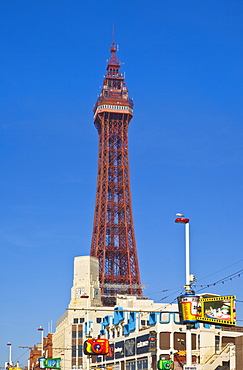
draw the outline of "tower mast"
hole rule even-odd
[[[99,258],[99,276],[104,304],[112,304],[112,299],[117,293],[142,295],[142,290],[140,278],[132,212],[128,150],[128,127],[133,115],[133,102],[129,97],[124,77],[120,72],[120,62],[116,55],[117,47],[113,41],[110,49],[111,55],[108,61],[107,72],[104,78],[102,89],[94,108],[94,123],[97,129],[99,138],[98,151],[98,169],[96,199],[93,230],[90,255]]]

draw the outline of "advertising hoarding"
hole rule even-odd
[[[157,368],[160,370],[169,369],[174,369],[174,362],[171,360],[166,360],[163,358],[164,359],[160,359],[157,364]]]
[[[147,335],[138,336],[136,339],[136,353],[139,354],[145,353],[149,352],[149,343],[150,345],[149,338],[149,334],[145,334]]]
[[[131,339],[127,339],[125,342],[125,356],[134,356],[135,354],[135,338]]]
[[[115,352],[115,359],[123,358],[124,356],[124,341],[120,341],[120,342],[115,343],[114,354]]]
[[[232,326],[236,325],[236,310],[235,303],[236,295],[226,296],[206,298],[200,298],[198,304],[197,317],[197,321],[202,322],[206,322],[210,324],[219,325],[223,325]]]
[[[152,352],[157,350],[157,335],[156,331],[150,331],[149,334],[149,351]]]
[[[45,363],[45,367],[47,368],[54,369],[59,369],[61,368],[60,364],[61,360],[61,358],[52,358],[50,359],[46,359]]]
[[[199,297],[198,295],[193,294],[189,294],[181,295],[178,300],[179,307],[180,319],[185,323],[193,323],[197,322],[197,312]]]
[[[85,355],[109,354],[109,341],[106,339],[96,339],[92,338],[87,340],[84,342],[83,350]]]

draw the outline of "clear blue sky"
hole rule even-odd
[[[73,257],[89,254],[93,221],[97,164],[97,133],[93,123],[93,106],[102,83],[111,42],[112,24],[115,24],[115,42],[119,44],[118,58],[122,61],[130,96],[134,99],[134,117],[129,128],[129,149],[134,220],[142,283],[147,286],[144,294],[158,302],[166,295],[170,295],[165,301],[172,301],[185,282],[184,234],[183,226],[174,224],[175,212],[181,212],[191,219],[191,271],[199,279],[198,284],[210,284],[243,268],[242,242],[243,238],[242,218],[243,160],[242,150],[243,134],[243,77],[242,73],[243,51],[243,3],[239,0],[156,0],[152,1],[102,0],[87,1],[75,0],[2,0],[0,4],[0,80],[1,170],[0,175],[1,226],[0,230],[1,262],[0,276],[1,286],[0,351],[1,367],[8,356],[7,341],[12,343],[13,359],[25,365],[27,356],[18,346],[31,346],[41,340],[37,329],[41,324],[47,334],[48,322],[55,322],[64,312],[69,302],[73,275]],[[203,290],[223,295],[236,294],[238,299],[243,301],[243,275]],[[238,319],[243,320],[243,303],[238,303]]]

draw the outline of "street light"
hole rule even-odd
[[[184,293],[190,295],[192,292],[191,286],[190,265],[190,254],[189,233],[189,221],[191,221],[182,214],[178,213],[176,215],[177,217],[175,221],[175,223],[180,223],[185,225],[185,241],[186,263],[186,283],[185,288],[186,292]],[[192,364],[192,349],[191,332],[191,328],[190,324],[186,324],[186,366],[190,367]]]
[[[9,362],[8,360],[10,367],[12,364],[12,349],[11,348],[12,346],[10,342],[7,343],[7,344],[9,347]]]
[[[44,354],[44,329],[40,326],[38,329],[38,331],[41,331],[41,356],[45,355]]]
[[[175,215],[180,217],[176,218],[175,223],[180,223],[185,225],[185,242],[186,260],[186,286],[185,284],[186,293],[191,293],[191,289],[190,272],[190,254],[189,235],[189,219],[184,217],[184,215],[178,213]]]

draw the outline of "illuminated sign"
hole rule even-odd
[[[114,348],[115,355],[115,359],[123,358],[124,356],[124,341],[120,341],[120,342],[115,343],[115,350]]]
[[[114,344],[110,344],[109,348],[109,352],[106,356],[106,360],[113,360],[114,358]]]
[[[59,369],[61,368],[60,363],[61,359],[59,358],[53,358],[49,359],[46,359],[45,362],[45,368],[55,369]]]
[[[170,369],[174,369],[174,362],[171,360],[160,359],[158,362],[157,366],[159,370]]]
[[[199,296],[192,294],[187,294],[180,296],[178,299],[179,308],[180,316],[181,320],[185,323],[193,323],[197,321],[197,311]]]
[[[91,355],[108,354],[109,352],[109,343],[107,339],[89,339],[84,342],[84,354],[87,355]]]
[[[197,321],[202,322],[206,322],[210,324],[223,325],[227,325],[231,326],[236,325],[236,311],[235,302],[236,296],[232,295],[233,296],[227,296],[208,298],[200,298],[198,304]]]
[[[45,357],[42,357],[38,359],[39,361],[39,368],[43,369],[47,368],[52,369],[59,369],[61,368],[60,364],[61,360],[61,358],[50,358],[46,359]]]
[[[156,351],[157,347],[157,333],[154,331],[150,331],[149,334],[149,350],[150,352],[155,351]]]
[[[139,354],[145,353],[149,351],[149,334],[145,334],[147,335],[139,336],[136,339],[136,353]]]

